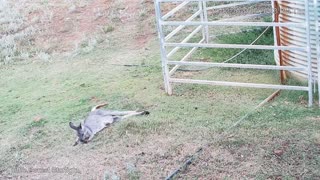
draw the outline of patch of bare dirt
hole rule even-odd
[[[236,150],[221,147],[218,145],[214,146],[207,148],[206,147],[201,155],[200,153],[199,159],[196,159],[193,164],[191,164],[185,172],[180,174],[179,178],[196,179],[198,178],[203,179],[223,179],[227,178],[236,179],[245,179],[250,178],[250,176],[258,171],[260,167],[257,163],[254,155],[252,152],[252,148],[242,147]]]
[[[187,170],[180,174],[178,178],[185,179],[223,179],[227,178],[234,179],[255,179],[259,178],[264,179],[283,179],[287,178],[300,179],[318,179],[319,175],[317,169],[317,160],[314,158],[320,153],[318,145],[308,142],[300,142],[296,140],[280,139],[275,138],[271,141],[267,141],[257,144],[242,144],[237,141],[230,139],[217,145],[206,148],[196,161],[187,168]]]
[[[67,52],[75,49],[80,46],[82,42],[91,38],[95,38],[100,35],[104,36],[103,28],[110,26],[115,27],[114,32],[111,32],[113,38],[119,38],[127,41],[129,37],[134,41],[127,42],[126,44],[134,46],[134,48],[140,48],[145,46],[151,38],[155,36],[155,31],[153,28],[154,19],[153,0],[147,0],[143,1],[137,0],[132,0],[120,2],[107,0],[100,0],[86,1],[86,3],[73,5],[63,0],[50,1],[45,7],[48,9],[39,9],[30,13],[28,18],[31,24],[38,17],[37,26],[40,30],[38,35],[34,40],[35,45],[39,46],[48,53],[57,52]]]
[[[182,162],[185,161],[186,156],[193,153],[200,145],[191,143],[177,144],[175,139],[171,137],[153,135],[142,139],[132,136],[126,136],[129,138],[122,138],[114,142],[103,142],[99,145],[95,144],[82,145],[74,147],[71,144],[63,148],[45,147],[40,152],[34,152],[30,151],[24,155],[28,158],[21,163],[16,168],[9,171],[5,171],[5,177],[17,178],[50,179],[104,179],[104,176],[115,176],[122,179],[130,179],[133,175],[132,170],[141,179],[163,179]],[[60,173],[54,172],[54,169],[61,169]],[[102,138],[96,138],[102,141]]]
[[[106,15],[111,2],[112,1],[106,0],[95,0],[79,6],[67,4],[62,0],[55,0],[49,2],[47,10],[40,9],[30,14],[29,20],[35,17],[49,16],[46,21],[42,21],[40,28],[42,32],[35,40],[36,44],[40,44],[44,46],[48,51],[68,51],[74,48],[76,44],[78,44],[86,38],[99,31],[103,25],[106,25],[109,21]]]

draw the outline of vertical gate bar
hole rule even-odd
[[[308,94],[309,98],[308,102],[308,106],[311,107],[313,103],[313,99],[312,84],[312,69],[311,54],[311,50],[310,33],[310,22],[309,5],[309,0],[305,0],[305,11],[306,29],[306,34],[307,50],[308,68],[308,89],[309,87]]]
[[[167,53],[164,45],[165,43],[165,37],[163,31],[162,26],[160,23],[161,20],[162,22],[161,6],[160,8],[161,3],[157,0],[154,1],[155,6],[155,10],[157,22],[157,26],[158,34],[160,41],[160,49],[162,65],[162,71],[164,80],[165,90],[168,95],[172,95],[172,89],[171,85],[169,81],[169,70],[167,62],[168,61],[167,57]]]
[[[204,22],[204,16],[203,5],[201,1],[198,2],[198,7],[201,12],[200,13],[200,21],[203,22]],[[202,26],[202,38],[205,38],[206,37],[206,33],[205,26]]]
[[[206,1],[203,1],[202,4],[203,8],[201,9],[203,9],[204,21],[207,22],[208,22],[207,7]],[[203,26],[205,27],[205,39],[206,43],[209,43],[209,26],[207,25]]]
[[[314,0],[313,2],[315,21],[315,31],[316,39],[315,37],[316,45],[316,52],[317,68],[317,76],[318,92],[318,104],[320,108],[320,62],[319,53],[320,49],[319,44],[319,21],[318,4],[318,0]]]
[[[275,9],[274,3],[275,3],[274,1],[276,0],[271,0],[271,5],[272,11],[271,9],[272,15],[271,14],[272,18],[272,22],[275,22],[276,17],[275,19],[275,12],[276,14]],[[276,33],[276,28],[275,26],[271,27],[273,28],[273,35],[274,41],[274,45],[278,45],[276,44],[277,40]],[[276,56],[277,50],[274,50],[274,57],[276,60]]]

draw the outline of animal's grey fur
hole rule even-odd
[[[71,122],[70,121],[69,126],[77,132],[77,139],[74,145],[76,145],[80,142],[81,143],[87,143],[92,140],[95,134],[102,130],[107,126],[113,123],[127,118],[132,116],[148,114],[150,113],[147,111],[114,111],[97,109],[99,108],[106,105],[107,104],[103,104],[101,105],[95,106],[84,121],[84,122],[79,125],[80,126],[76,126]]]

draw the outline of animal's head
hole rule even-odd
[[[77,145],[79,141],[80,142],[83,143],[87,143],[90,137],[90,133],[87,133],[89,132],[85,129],[86,128],[82,126],[80,122],[79,126],[75,126],[72,122],[69,122],[69,126],[77,132],[78,139],[75,143],[74,145]]]

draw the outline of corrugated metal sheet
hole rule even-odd
[[[301,23],[305,22],[304,9],[305,5],[304,2],[277,1],[281,10],[279,16],[279,22],[290,22]],[[289,45],[305,47],[307,43],[306,40],[306,28],[300,27],[302,28],[292,27],[280,27],[280,37],[275,37],[280,39],[281,45]],[[307,53],[299,51],[282,51],[282,57],[284,65],[297,66],[307,66]],[[311,38],[311,50],[313,78],[315,79],[317,78],[316,49],[316,40],[315,25],[314,27],[315,21],[314,12],[309,12],[310,14],[311,34],[310,32]],[[291,73],[299,79],[303,80],[307,80],[307,76],[306,72],[297,71]],[[279,55],[277,51],[275,51],[275,59],[277,64],[280,65],[279,59]],[[312,0],[309,0],[309,5],[310,9],[314,9],[313,8]]]

